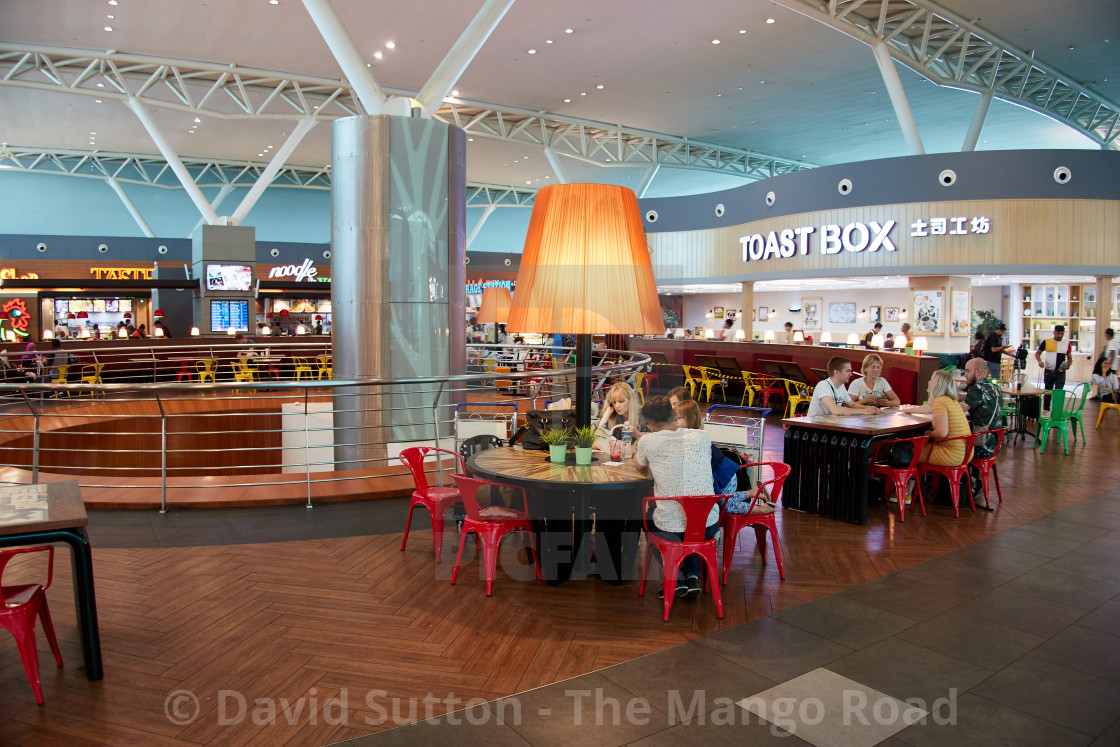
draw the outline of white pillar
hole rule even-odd
[[[473,227],[465,242],[465,249],[469,249],[474,240],[480,231],[483,225],[494,211],[497,206],[490,204],[492,205],[487,205],[479,219]]]
[[[569,183],[565,170],[559,159],[557,154],[552,147],[545,147],[544,153],[557,178],[559,184],[565,184]]]
[[[131,199],[124,190],[123,187],[115,177],[109,176],[105,180],[118,196],[145,236],[149,238],[154,238],[154,234],[145,220]]]
[[[318,120],[313,117],[305,117],[299,121],[292,132],[273,156],[270,162],[231,216],[233,224],[239,225],[274,178],[279,170],[285,163],[304,136],[314,127]]]
[[[653,180],[660,168],[660,164],[655,163],[648,168],[636,192],[636,194],[639,199],[644,197]]]
[[[175,174],[200,213],[209,225],[216,225],[219,219],[179,157],[177,153],[159,130],[144,104],[138,99],[131,97],[127,101],[127,105],[133,110]]]
[[[328,0],[303,0],[305,7],[335,58],[362,105],[371,116],[377,114],[388,98],[377,82],[338,14]]]
[[[210,202],[212,210],[216,212],[219,206],[230,193],[235,189],[235,185],[231,183],[225,183],[220,189],[214,200]],[[205,221],[205,219],[200,219],[188,234],[188,238],[192,236]]]
[[[871,45],[873,52],[904,135],[910,155],[921,155],[925,153],[922,143],[897,70],[886,43],[878,42]]]
[[[962,152],[969,152],[974,151],[978,140],[993,98],[993,92],[989,90],[982,93],[976,107],[962,148]]]
[[[426,116],[435,111],[454,86],[462,74],[511,6],[515,0],[487,0],[474,18],[420,91],[417,97]]]

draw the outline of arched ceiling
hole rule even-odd
[[[787,7],[762,0],[706,3],[699,9],[664,0],[537,2],[517,0],[456,85],[461,99],[602,122],[820,165],[903,155],[908,151],[869,46]],[[243,66],[340,80],[343,74],[299,0],[78,0],[0,3],[0,41],[119,52]],[[1120,101],[1120,7],[1115,0],[1084,0],[1063,4],[1026,0],[949,0],[944,6],[1110,101]],[[388,88],[417,91],[479,9],[481,2],[335,0],[334,5],[380,84]],[[111,100],[0,85],[0,141],[27,147],[157,153],[156,147],[128,107]],[[291,132],[291,120],[226,121],[183,111],[153,110],[156,121],[180,154],[199,158],[260,161]],[[976,93],[935,85],[902,65],[897,65],[927,152],[959,150],[978,98]],[[997,100],[992,105],[977,149],[1100,147],[1074,129],[1026,108]],[[538,147],[476,137],[468,146],[468,179],[473,182],[538,188],[556,179]],[[737,176],[661,167],[646,195],[663,196],[721,189],[743,183]],[[605,158],[561,159],[572,180],[613,181],[637,188],[646,167],[613,165]],[[330,162],[330,127],[320,124],[297,146],[288,163],[317,167]],[[869,16],[879,2],[832,2]]]

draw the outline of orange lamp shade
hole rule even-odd
[[[510,311],[507,329],[514,332],[547,332],[573,334],[661,334],[663,323],[649,252],[636,195],[625,187],[603,184],[558,184],[541,189],[536,196],[517,279],[517,294]]]
[[[499,324],[504,324],[508,321],[512,300],[510,289],[503,287],[484,287],[482,298],[476,318],[479,323],[488,324],[492,323]]]

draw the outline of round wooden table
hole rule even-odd
[[[653,479],[632,458],[617,466],[606,466],[608,455],[596,453],[591,466],[576,466],[571,450],[564,464],[551,463],[547,451],[525,450],[519,446],[511,448],[495,448],[477,452],[467,460],[468,472],[480,477],[525,488],[529,511],[540,540],[542,575],[552,585],[568,580],[572,575],[586,573],[591,545],[583,540],[591,531],[593,513],[595,517],[596,568],[600,578],[609,583],[621,583],[633,574],[641,528],[641,499],[651,494]]]

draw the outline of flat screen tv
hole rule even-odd
[[[241,265],[207,264],[206,269],[206,290],[211,291],[237,291],[242,292],[249,291],[252,286],[252,267]]]
[[[231,327],[236,331],[248,331],[248,302],[244,300],[233,300],[229,301],[219,300],[211,300],[211,332],[227,332]]]

